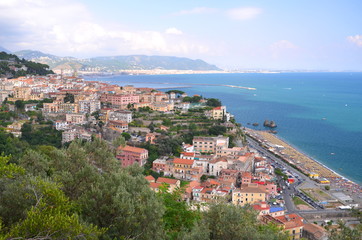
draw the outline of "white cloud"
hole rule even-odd
[[[166,29],[165,33],[167,34],[182,35],[183,33],[182,31],[174,27]]]
[[[347,39],[351,42],[355,44],[360,47],[362,47],[362,35],[357,35],[353,36],[348,36]]]
[[[183,15],[201,14],[204,14],[213,13],[217,11],[217,9],[204,7],[198,7],[196,8],[195,8],[187,10],[182,10],[178,12],[171,14],[172,15],[178,16]]]
[[[182,55],[204,53],[209,51],[209,47],[191,40],[184,36],[181,31],[176,28],[170,28],[163,32],[144,30],[126,30],[124,26],[116,25],[112,23],[103,24],[95,21],[87,8],[83,5],[70,0],[56,1],[58,0],[13,0],[9,1],[0,1],[0,6],[1,12],[0,19],[0,23],[2,30],[0,33],[0,42],[11,50],[32,49],[59,55],[61,56],[70,55],[84,57],[100,55],[145,54],[169,54]]]
[[[246,7],[242,8],[237,8],[227,11],[227,15],[231,18],[237,20],[247,20],[252,19],[256,17],[262,13],[262,9],[254,7]]]

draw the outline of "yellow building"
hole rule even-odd
[[[218,106],[220,107],[216,107],[211,110],[211,117],[216,120],[223,120],[224,117],[226,113],[226,107],[224,106]]]
[[[266,201],[267,195],[266,191],[262,189],[259,185],[255,183],[255,184],[252,183],[250,184],[241,185],[240,189],[237,189],[233,191],[232,196],[232,203],[235,205],[243,206],[247,204],[252,204],[263,201]]]

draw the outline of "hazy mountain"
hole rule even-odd
[[[0,52],[3,52],[10,53],[12,52],[8,50],[1,46],[0,47]]]
[[[84,59],[79,59],[72,57],[59,57],[54,55],[43,53],[39,51],[25,50],[13,53],[21,58],[49,65],[51,69],[70,69],[83,70],[96,69],[99,71],[109,72],[123,70],[150,70],[154,69],[177,70],[222,70],[214,65],[211,65],[200,59],[194,60],[188,58],[184,58],[168,56],[155,56],[137,55],[121,56],[99,57]]]

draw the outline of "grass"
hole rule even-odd
[[[298,197],[293,197],[293,201],[295,205],[304,205],[309,206],[307,203],[300,198]]]

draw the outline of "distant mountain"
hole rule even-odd
[[[51,69],[71,69],[83,71],[92,71],[115,72],[122,70],[151,70],[155,69],[174,70],[197,70],[201,71],[214,70],[222,70],[214,65],[211,65],[200,59],[194,60],[188,58],[184,58],[168,56],[155,56],[137,55],[121,56],[99,57],[84,59],[79,59],[72,57],[59,57],[54,55],[42,53],[40,51],[25,50],[13,53],[21,58],[49,65]]]
[[[9,54],[3,51],[0,51],[0,77],[5,77],[10,78],[28,75],[28,74],[37,75],[44,75],[49,74],[54,72],[50,70],[48,65],[22,59],[21,59],[17,56],[13,54]]]
[[[0,52],[3,52],[10,53],[12,52],[8,50],[1,46],[0,47]]]

